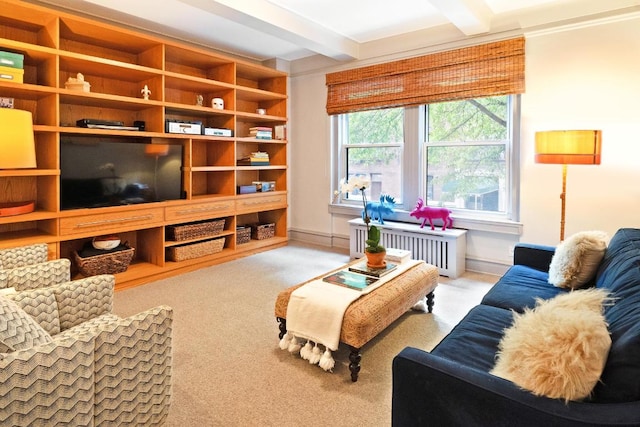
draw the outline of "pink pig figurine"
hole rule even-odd
[[[451,211],[445,208],[425,206],[422,198],[419,198],[415,208],[409,214],[417,219],[422,219],[421,228],[423,228],[428,219],[432,230],[434,229],[433,219],[442,219],[443,223],[442,231],[445,231],[447,227],[451,228],[453,222],[450,216]]]

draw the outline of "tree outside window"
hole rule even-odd
[[[416,196],[425,199],[429,205],[447,207],[455,211],[484,212],[507,216],[512,210],[511,160],[514,134],[512,122],[517,119],[514,114],[511,95],[430,104],[422,107],[393,108],[338,115],[339,178],[364,175],[373,183],[366,196],[370,200],[377,200],[381,194],[390,194],[408,210],[412,209]],[[342,198],[342,203],[358,203],[362,196],[354,193]],[[418,189],[410,194],[403,194],[406,188]],[[404,169],[415,171],[404,175]]]

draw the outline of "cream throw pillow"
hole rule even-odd
[[[608,237],[607,234],[601,231],[587,231],[574,234],[559,244],[553,256],[549,269],[549,275],[548,282],[556,287],[575,289],[582,287],[593,278],[601,261],[604,256],[606,250]]]
[[[38,345],[52,342],[51,336],[30,316],[14,302],[4,297],[0,297],[0,353],[6,353],[29,348]]]
[[[608,302],[607,292],[600,289],[577,290],[548,300],[538,300],[535,308],[526,310],[521,314],[514,313],[514,324],[506,330],[499,346],[497,362],[491,373],[511,381],[523,389],[530,391],[536,395],[562,399],[566,401],[579,400],[588,397],[602,374],[611,344],[606,322],[602,312],[603,303]]]

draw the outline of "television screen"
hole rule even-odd
[[[124,205],[179,199],[183,198],[182,183],[182,170],[183,148],[181,144],[151,144],[141,140],[132,140],[72,137],[61,139],[60,153],[61,185],[61,210]]]

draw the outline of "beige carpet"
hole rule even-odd
[[[362,367],[358,382],[350,382],[348,366],[348,350],[342,347],[335,353],[336,365],[332,374],[278,348],[278,326],[274,316],[274,304],[277,294],[283,289],[322,274],[347,262],[349,258],[347,253],[293,242],[288,246],[116,293],[114,310],[123,317],[160,304],[174,307],[173,352],[173,396],[168,426],[294,426],[317,425],[389,426],[391,414],[391,363],[394,356],[407,345],[429,350],[477,303],[498,277],[468,273],[454,281],[443,277],[435,293],[434,314],[409,312],[363,348]]]

